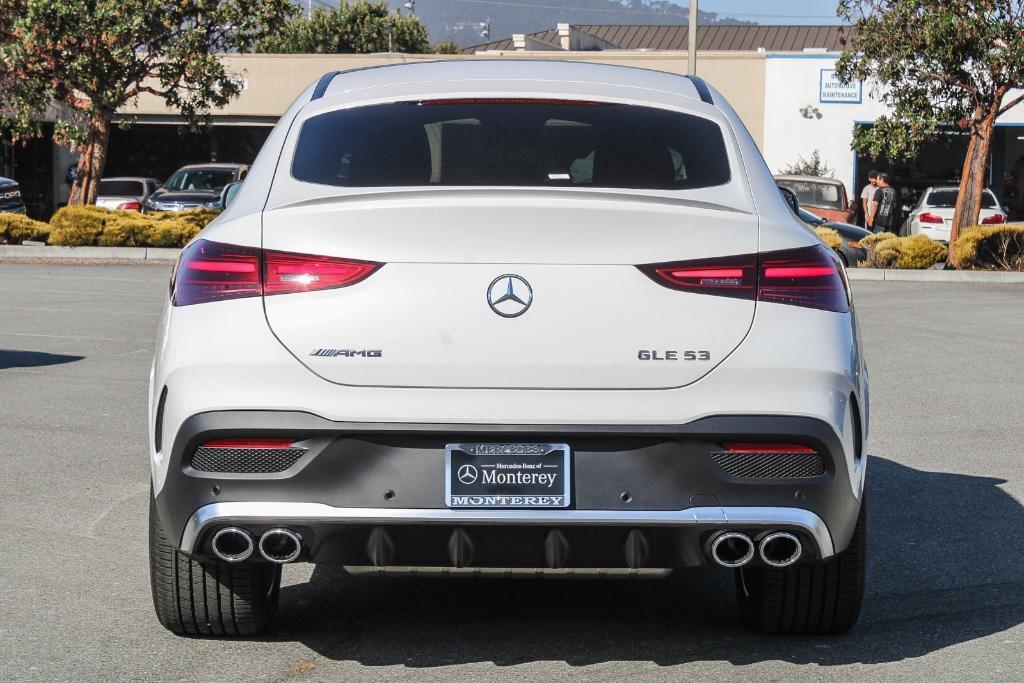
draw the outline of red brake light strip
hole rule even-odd
[[[721,444],[727,451],[735,453],[777,453],[779,454],[790,453],[810,454],[818,452],[814,449],[803,445],[795,444],[765,443],[751,443],[729,442]]]

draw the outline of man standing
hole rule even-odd
[[[877,174],[875,182],[877,187],[868,208],[867,219],[867,228],[875,232],[893,232],[897,222],[897,201],[896,192],[891,183],[891,177],[886,173]]]
[[[861,214],[864,218],[862,224],[866,226],[870,201],[871,203],[876,187],[876,180],[879,173],[876,169],[868,172],[868,181],[862,190],[860,197],[861,201]]]

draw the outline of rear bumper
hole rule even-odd
[[[809,510],[776,507],[698,507],[673,511],[571,510],[462,510],[432,509],[338,508],[316,503],[235,502],[210,504],[194,512],[182,532],[181,551],[193,555],[209,555],[204,539],[216,529],[231,526],[250,530],[256,539],[267,529],[282,527],[295,530],[303,541],[302,560],[353,566],[440,566],[562,569],[567,568],[669,568],[706,565],[705,552],[709,537],[721,531],[741,531],[755,540],[772,531],[788,531],[801,539],[805,558],[822,559],[836,554],[831,535],[823,520]],[[555,559],[551,546],[558,544],[563,556]]]
[[[611,425],[471,425],[338,423],[302,412],[228,411],[196,415],[183,422],[170,453],[166,480],[156,499],[162,521],[185,553],[209,557],[212,533],[225,526],[240,526],[257,537],[268,529],[282,525],[298,532],[303,542],[302,561],[363,566],[464,566],[458,558],[471,558],[468,567],[607,567],[644,568],[706,565],[706,543],[712,534],[725,530],[742,531],[754,538],[769,531],[789,531],[802,539],[808,557],[825,558],[846,548],[859,510],[839,437],[827,423],[813,418],[784,416],[715,416],[682,425],[615,426]],[[556,441],[568,442],[572,449],[573,507],[559,510],[450,510],[444,504],[444,444],[463,441]],[[213,438],[277,435],[305,439],[310,451],[286,470],[269,474],[234,474],[196,471],[190,459],[198,446]],[[825,463],[823,474],[801,478],[733,477],[709,457],[719,442],[759,440],[797,442],[813,447]]]

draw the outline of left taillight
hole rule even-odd
[[[238,298],[314,291],[348,286],[363,280],[382,265],[381,263],[276,251],[203,240],[197,240],[182,250],[170,284],[172,305],[179,306]]]
[[[831,251],[823,245],[814,246],[746,255],[638,266],[640,270],[657,283],[670,288],[688,292],[784,304],[837,312],[848,312],[849,299],[840,263]]]

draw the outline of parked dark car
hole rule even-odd
[[[8,178],[0,177],[0,212],[26,213],[26,207],[18,183]]]
[[[228,184],[244,179],[249,167],[245,164],[211,163],[186,166],[175,172],[164,184],[161,188],[148,197],[144,205],[144,211],[178,211],[197,208],[221,209],[221,192]]]
[[[806,223],[812,227],[822,227],[834,229],[838,232],[842,240],[840,251],[840,256],[847,267],[855,266],[867,256],[866,249],[860,245],[860,240],[872,234],[871,232],[858,226],[843,222],[827,220],[820,217],[801,207],[797,212],[799,217]]]

